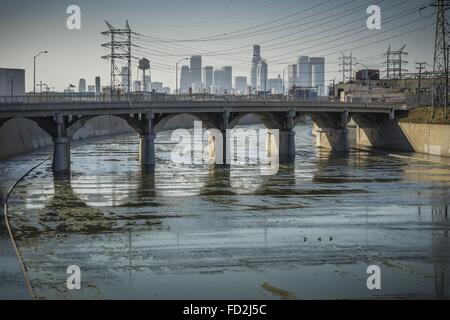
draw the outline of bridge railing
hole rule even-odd
[[[195,101],[228,102],[273,101],[313,102],[316,104],[333,102],[338,103],[340,102],[328,96],[322,97],[317,97],[313,99],[306,99],[298,97],[283,95],[213,95],[211,94],[173,95],[158,93],[139,93],[123,94],[111,96],[107,94],[96,95],[95,93],[68,93],[46,94],[30,94],[23,96],[0,96],[0,105],[21,105],[44,104],[59,104],[82,103],[90,104],[97,103],[110,103],[127,102],[131,103],[160,102],[180,102]],[[372,101],[357,99],[347,101],[342,104],[358,104],[385,103],[391,105],[401,104],[414,105],[418,105],[411,98],[404,101],[394,101],[372,100]]]

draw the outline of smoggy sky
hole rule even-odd
[[[319,0],[315,1],[297,0],[158,0],[133,0],[127,1],[107,0],[73,1],[51,0],[22,0],[6,1],[2,0],[0,6],[0,68],[26,68],[26,89],[31,92],[33,85],[33,55],[42,50],[49,50],[48,54],[39,57],[37,67],[37,81],[42,81],[57,90],[63,90],[70,83],[77,85],[80,78],[85,78],[88,84],[94,84],[95,75],[101,76],[103,85],[108,85],[110,64],[101,58],[109,50],[100,46],[109,39],[100,33],[106,30],[105,19],[116,27],[123,27],[127,19],[132,30],[142,35],[132,41],[141,48],[133,49],[133,56],[149,58],[152,65],[152,81],[162,81],[165,86],[175,87],[175,63],[182,58],[195,54],[203,55],[203,64],[218,67],[225,65],[233,65],[233,76],[249,76],[253,44],[261,44],[261,56],[269,63],[269,78],[276,77],[289,64],[295,63],[298,55],[326,56],[326,81],[342,79],[338,64],[340,52],[351,53],[370,68],[383,68],[383,54],[390,43],[393,50],[406,44],[409,73],[415,71],[415,62],[424,61],[429,63],[428,70],[432,70],[434,43],[435,16],[431,7],[419,12],[418,8],[433,2],[421,0],[384,0],[379,1],[349,0]],[[66,8],[73,3],[81,7],[81,30],[69,30],[66,26]],[[381,30],[368,30],[366,26],[367,17],[366,8],[374,3],[381,7]],[[137,68],[133,66],[132,77],[136,78]]]

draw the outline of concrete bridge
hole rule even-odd
[[[373,127],[379,122],[394,119],[395,113],[405,111],[409,107],[397,105],[350,103],[344,103],[325,101],[302,101],[290,99],[286,97],[269,97],[263,98],[231,96],[217,97],[213,96],[187,97],[170,96],[152,97],[141,96],[125,99],[115,99],[108,101],[94,97],[59,95],[55,96],[14,98],[10,100],[0,97],[0,127],[9,120],[15,118],[25,118],[33,121],[53,138],[54,143],[53,164],[53,171],[65,171],[70,169],[70,137],[89,120],[97,116],[112,115],[124,119],[140,136],[140,161],[142,165],[153,167],[155,163],[155,153],[154,142],[157,134],[171,118],[181,114],[189,114],[201,121],[206,129],[219,129],[225,138],[226,129],[233,129],[245,115],[252,114],[258,117],[267,129],[279,129],[279,144],[278,148],[281,162],[291,161],[295,156],[295,148],[294,129],[298,121],[307,115],[311,117],[316,127],[317,144],[335,151],[345,151],[349,149],[347,124],[352,117],[360,127]],[[226,164],[227,144],[223,143],[223,163]]]

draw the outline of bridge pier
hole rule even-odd
[[[341,152],[346,152],[350,150],[349,141],[349,131],[347,127],[348,119],[348,112],[344,112],[340,115],[340,119],[334,125],[326,124],[322,127],[320,127],[314,122],[312,133],[317,138],[315,143],[316,147],[320,147],[328,149],[332,151]]]
[[[154,144],[156,137],[153,130],[153,120],[154,116],[153,113],[146,113],[145,115],[141,115],[145,118],[141,120],[145,123],[145,133],[139,135],[140,139],[140,143],[139,158],[142,166],[150,167],[154,167],[156,162],[155,151],[155,146]]]
[[[52,168],[54,172],[61,172],[70,170],[70,140],[67,136],[67,131],[65,118],[60,114],[55,114],[56,129],[56,137],[54,137],[54,147]]]
[[[222,146],[222,162],[218,164],[221,166],[226,166],[224,167],[230,166],[231,162],[231,155],[230,150],[231,152],[230,140],[230,136],[228,131],[229,127],[229,122],[230,114],[228,110],[225,110],[222,115],[222,126],[221,130],[223,139]]]
[[[289,163],[295,161],[295,154],[296,150],[295,141],[295,133],[294,126],[295,110],[289,110],[287,114],[286,129],[284,130],[280,130],[279,135],[279,156],[280,162],[285,163]]]

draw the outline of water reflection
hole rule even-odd
[[[275,298],[260,285],[266,282],[302,298],[388,298],[431,297],[448,298],[450,257],[448,231],[449,167],[402,158],[394,158],[362,151],[353,151],[343,156],[313,148],[309,127],[298,127],[296,138],[297,156],[295,164],[281,165],[276,175],[260,175],[258,167],[216,167],[208,165],[189,166],[176,165],[169,161],[172,144],[163,134],[157,142],[158,164],[153,172],[144,171],[134,159],[137,151],[134,135],[80,148],[73,154],[72,176],[55,176],[46,168],[29,176],[16,189],[10,201],[13,227],[33,284],[40,297],[89,298]],[[62,286],[66,278],[65,269],[70,264],[79,264],[84,273],[85,289],[80,292],[67,292]],[[381,293],[368,292],[365,287],[366,265],[381,264],[386,285]]]

